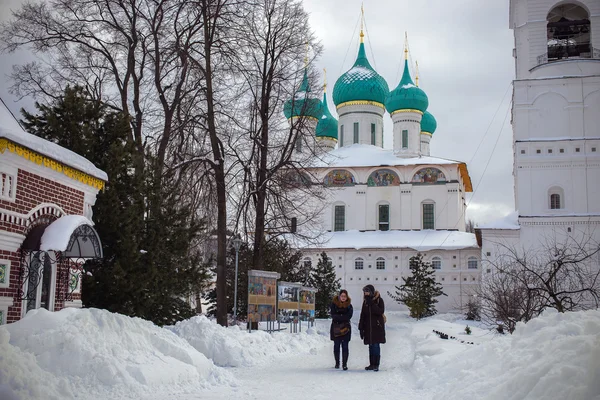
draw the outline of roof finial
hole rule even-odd
[[[363,30],[364,24],[364,5],[365,4],[361,3],[361,18],[360,37],[360,43],[364,43],[364,34]]]
[[[405,55],[405,60],[408,60],[408,42],[407,33],[405,30],[405,47],[404,51]]]
[[[416,85],[418,88],[419,84],[419,72],[418,61],[415,61],[416,69]]]
[[[324,74],[324,93],[326,93],[327,83],[326,68],[323,68]]]

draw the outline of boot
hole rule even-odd
[[[374,369],[374,356],[370,355],[369,356],[370,363],[369,366],[365,367],[366,368],[364,369],[369,371]]]
[[[374,360],[373,371],[379,371],[380,360],[381,356],[374,356]]]
[[[347,363],[349,354],[347,353],[349,352],[343,352],[342,357],[342,366],[343,370],[348,370]]]
[[[337,369],[341,368],[340,367],[340,364],[339,357],[336,357],[335,360],[335,364],[334,368]]]
[[[340,361],[339,348],[334,348],[334,354],[335,364],[334,368],[337,369],[341,368],[340,367]]]

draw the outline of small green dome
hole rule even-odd
[[[298,117],[310,117],[319,120],[323,114],[321,102],[318,98],[310,97],[310,87],[308,83],[308,79],[307,70],[305,69],[302,82],[299,88],[295,93],[293,98],[286,101],[284,105],[284,114],[287,119]]]
[[[432,134],[434,133],[437,127],[437,123],[435,118],[434,117],[429,111],[425,111],[422,117],[421,124],[421,132],[426,132]]]
[[[389,89],[387,82],[372,68],[366,56],[364,43],[360,43],[358,55],[353,67],[341,76],[335,83],[333,91],[333,101],[336,106],[351,101],[371,101],[384,105]]]
[[[399,110],[417,110],[423,112],[425,112],[428,106],[428,98],[424,91],[422,90],[414,84],[410,76],[408,65],[408,60],[405,60],[404,72],[401,80],[397,87],[391,92],[390,92],[386,102],[386,108],[390,114]]]
[[[317,125],[316,130],[316,137],[324,137],[331,138],[337,140],[338,138],[338,121],[333,117],[328,108],[327,103],[327,98],[325,92],[323,96],[322,106],[323,114]]]

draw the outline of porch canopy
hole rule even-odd
[[[68,215],[59,218],[51,223],[42,230],[36,234],[41,235],[39,242],[39,250],[44,251],[60,251],[65,258],[83,259],[102,258],[102,248],[100,239],[91,222],[88,218],[80,215]]]

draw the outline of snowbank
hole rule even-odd
[[[512,336],[494,336],[492,340],[459,351],[452,348],[455,344],[440,340],[431,335],[424,336],[417,345],[415,368],[420,379],[419,386],[424,389],[433,387],[435,391],[434,399],[476,399],[483,398],[491,400],[541,399],[548,400],[585,400],[600,399],[600,310],[560,314],[553,310],[548,310],[541,316],[524,324],[520,323]],[[431,351],[436,344],[440,347],[437,352]]]
[[[71,398],[69,390],[86,398],[137,398],[148,393],[154,393],[158,390],[168,393],[170,388],[178,388],[182,386],[201,388],[213,384],[231,382],[233,378],[228,372],[219,368],[185,341],[169,331],[139,318],[132,318],[98,309],[66,309],[53,313],[41,309],[30,312],[21,321],[2,327],[0,336],[1,354],[7,353],[14,361],[15,368],[1,368],[0,384],[16,393],[27,392],[31,395],[20,398]],[[45,396],[36,396],[41,392]],[[61,384],[64,379],[68,384]]]
[[[270,334],[263,331],[255,331],[250,333],[235,326],[227,328],[218,325],[204,316],[199,316],[178,323],[168,328],[182,338],[186,340],[196,349],[219,366],[235,367],[260,365],[270,361],[275,356],[284,354],[288,355],[305,354],[309,353],[313,354],[326,345],[330,345],[328,337],[318,334],[313,330],[296,334],[292,334],[285,332],[277,332]]]

